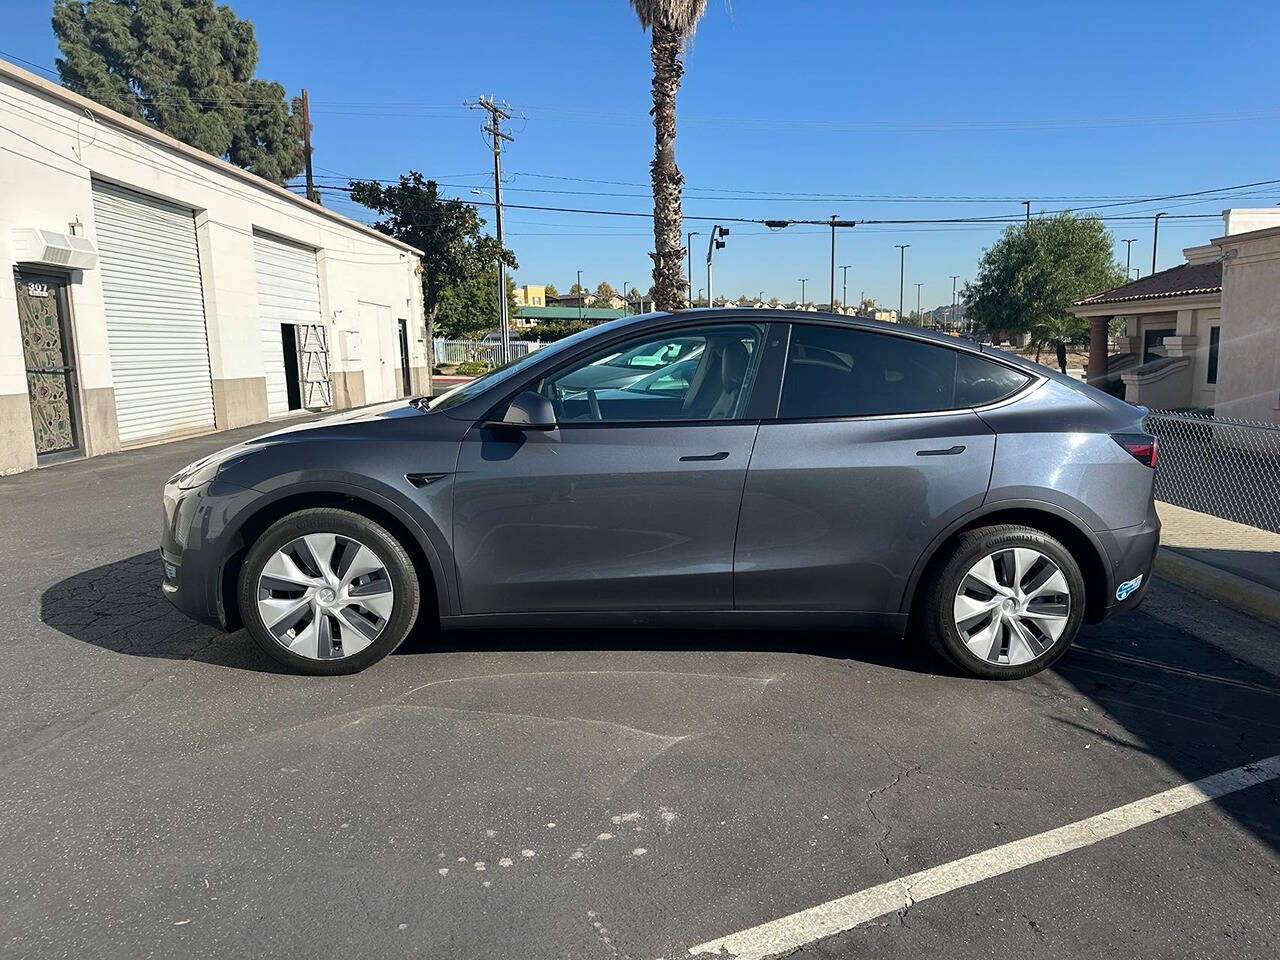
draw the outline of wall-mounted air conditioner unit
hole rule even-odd
[[[34,228],[13,229],[11,236],[15,262],[19,264],[35,264],[81,270],[92,269],[97,264],[97,254],[92,242],[85,238],[58,232]]]

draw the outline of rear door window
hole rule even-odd
[[[778,415],[785,419],[809,419],[906,414],[964,408],[991,403],[1016,391],[1031,378],[1005,367],[946,347],[899,336],[832,326],[794,325]]]

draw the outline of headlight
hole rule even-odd
[[[213,480],[223,462],[217,459],[211,459],[200,461],[183,470],[175,478],[179,488],[185,490],[200,486]]]
[[[213,480],[221,469],[241,459],[242,455],[229,455],[227,451],[221,451],[210,456],[192,463],[178,472],[171,480],[179,489],[188,490],[205,484]]]

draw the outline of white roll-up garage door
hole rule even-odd
[[[316,256],[313,249],[255,231],[254,244],[261,338],[265,372],[269,416],[276,416],[288,412],[289,406],[281,324],[308,325],[321,322],[320,300]]]
[[[93,184],[93,203],[120,442],[123,447],[164,437],[214,429],[215,422],[200,267],[193,211],[96,180]]]

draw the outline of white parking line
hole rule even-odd
[[[782,953],[850,929],[875,918],[900,911],[922,901],[1087,846],[1212,800],[1280,777],[1280,754],[1176,787],[1071,824],[983,851],[866,889],[748,929],[711,940],[690,948],[690,955],[719,954],[745,960],[753,960]]]

